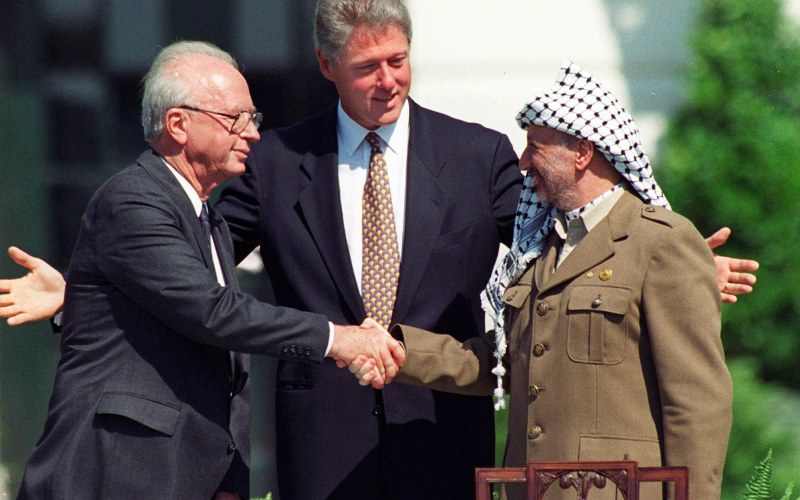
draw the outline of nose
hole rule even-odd
[[[252,143],[260,141],[260,134],[257,127],[255,125],[252,120],[251,120],[245,128],[239,135],[247,141]]]
[[[519,159],[518,167],[520,171],[524,172],[530,169],[532,164],[531,159],[531,154],[528,147],[526,147],[521,155]]]
[[[377,81],[378,86],[382,88],[387,90],[391,90],[395,85],[395,79],[391,68],[387,62],[382,62],[378,70]]]

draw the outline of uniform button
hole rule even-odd
[[[536,344],[535,344],[533,348],[533,352],[534,356],[539,357],[540,357],[545,353],[546,349],[544,345],[540,343]]]
[[[529,429],[528,436],[529,439],[532,440],[536,439],[541,436],[542,432],[542,429],[538,426],[534,426]]]
[[[646,208],[645,206],[645,211],[650,213],[655,212],[655,209],[651,206],[647,206]]]
[[[375,405],[373,408],[372,413],[375,416],[380,416],[384,415],[384,410],[383,406],[379,405]]]
[[[537,306],[537,312],[540,316],[544,316],[548,311],[549,309],[549,305],[545,302],[540,302]]]
[[[537,385],[532,385],[530,386],[529,387],[529,396],[531,396],[533,400],[537,400],[540,390]]]
[[[227,449],[228,453],[232,453],[236,452],[237,448],[234,442],[232,441],[230,442],[229,443]]]
[[[596,297],[591,303],[592,308],[596,308],[602,305],[602,300],[600,297]]]

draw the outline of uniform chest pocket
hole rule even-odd
[[[631,290],[629,288],[605,286],[579,286],[572,289],[567,306],[568,331],[567,336],[567,351],[570,359],[576,362],[607,365],[621,363],[625,358],[628,339],[626,313],[630,303]]]

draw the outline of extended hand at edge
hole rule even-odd
[[[7,318],[9,326],[15,326],[52,317],[62,309],[64,299],[65,283],[61,274],[43,260],[32,256],[20,249],[12,246],[8,249],[8,253],[15,262],[29,271],[25,276],[15,279],[0,279],[0,317]]]
[[[760,265],[757,261],[749,259],[737,259],[714,254],[717,276],[717,281],[723,303],[737,303],[737,295],[750,294],[756,282],[756,276],[746,271],[756,271]],[[710,236],[706,240],[712,250],[724,245],[732,232],[729,228],[723,227]]]

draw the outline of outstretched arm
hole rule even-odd
[[[715,254],[716,274],[717,282],[723,303],[736,303],[737,295],[748,294],[753,291],[753,286],[756,282],[756,276],[747,271],[756,271],[760,265],[756,260],[731,258]],[[730,228],[724,227],[705,239],[709,246],[713,250],[725,244],[731,233]]]
[[[63,305],[65,286],[63,275],[43,260],[32,256],[20,249],[12,246],[8,249],[8,253],[15,262],[29,271],[25,276],[15,279],[0,279],[0,317],[7,318],[10,326],[20,325],[29,322],[50,318],[60,311]]]

